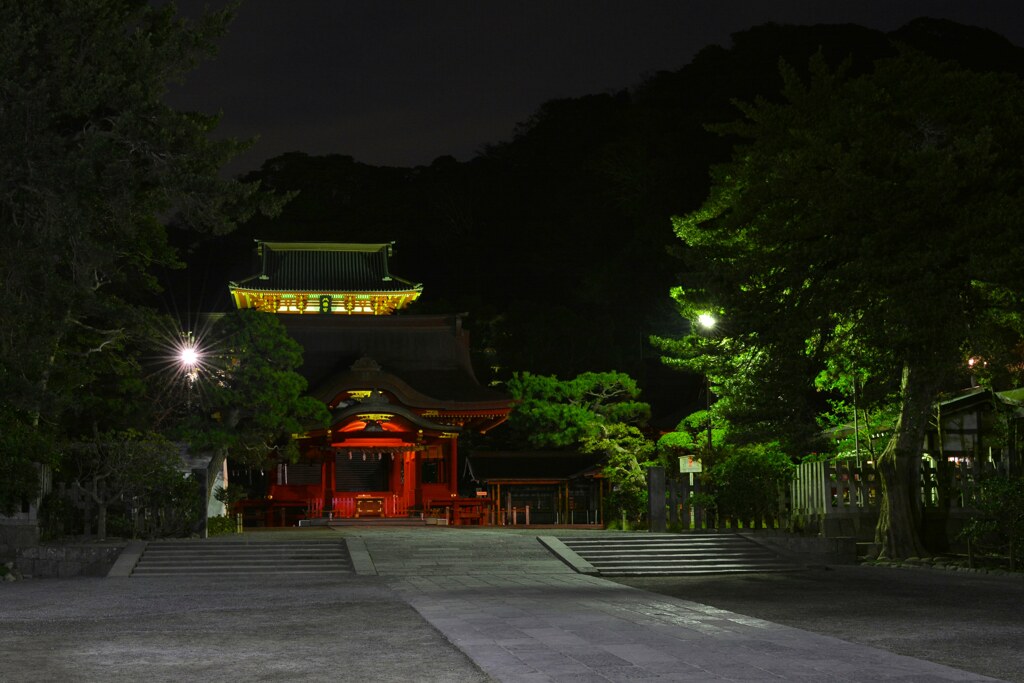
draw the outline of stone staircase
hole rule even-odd
[[[131,573],[133,577],[204,575],[266,575],[301,574],[334,575],[353,573],[352,561],[344,542],[340,540],[268,540],[259,541],[207,539],[203,540],[161,541],[149,543]]]
[[[382,517],[345,518],[339,517],[331,519],[321,518],[299,520],[299,526],[304,528],[313,527],[411,527],[420,527],[439,524],[436,518],[424,518],[417,516],[395,517],[390,518]]]
[[[577,536],[559,537],[559,541],[571,551],[594,567],[601,576],[649,576],[727,574],[750,572],[773,572],[799,570],[801,566],[783,558],[773,551],[742,536],[731,533],[639,534],[605,535],[590,538]]]

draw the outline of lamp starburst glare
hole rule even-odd
[[[177,330],[168,335],[167,351],[163,361],[164,366],[178,377],[185,380],[190,386],[198,381],[201,375],[206,375],[210,370],[210,364],[215,354],[211,353],[204,333],[195,334],[190,331]]]
[[[716,325],[717,321],[714,316],[708,313],[703,313],[698,316],[698,322],[700,326],[706,329],[711,329]]]
[[[179,359],[182,365],[188,368],[193,368],[200,362],[200,355],[196,345],[187,344],[182,346],[179,353]]]

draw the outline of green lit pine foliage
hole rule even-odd
[[[912,482],[929,421],[930,405],[949,378],[961,375],[968,356],[983,356],[996,366],[1019,344],[1024,297],[1024,92],[1016,75],[972,72],[904,49],[897,57],[877,62],[869,73],[849,78],[843,65],[832,70],[821,57],[812,58],[807,81],[784,63],[782,99],[741,103],[742,120],[716,129],[741,139],[730,162],[714,167],[711,195],[700,209],[673,221],[691,277],[673,292],[685,316],[712,309],[724,323],[716,338],[678,341],[668,352],[692,352],[690,363],[706,366],[728,413],[763,408],[763,427],[788,433],[794,419],[813,426],[815,379],[830,368],[833,376],[825,382],[837,390],[853,369],[866,372],[880,402],[889,392],[896,397],[897,420],[879,461],[885,495],[877,536],[885,557],[920,556],[923,550]]]
[[[789,456],[783,452],[777,443],[764,443],[732,448],[710,468],[705,478],[714,494],[719,515],[732,518],[736,522],[746,524],[776,517],[780,509],[780,501],[791,480],[794,466]]]
[[[507,384],[507,389],[517,402],[509,421],[510,430],[522,441],[535,448],[562,448],[577,445],[587,439],[599,437],[604,427],[619,423],[634,426],[644,425],[650,416],[650,407],[640,400],[640,389],[630,376],[618,372],[584,373],[570,380],[561,380],[556,377],[523,372],[514,375]]]
[[[509,420],[510,430],[516,438],[534,448],[575,448],[585,453],[597,453],[603,456],[604,472],[613,486],[611,505],[630,520],[638,521],[646,507],[646,471],[650,466],[658,464],[655,444],[641,431],[650,415],[650,407],[640,400],[640,391],[634,380],[627,375],[615,372],[585,373],[569,380],[523,372],[515,374],[508,384],[508,389],[517,402]]]

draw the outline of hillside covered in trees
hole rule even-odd
[[[696,210],[709,192],[709,168],[728,159],[735,140],[709,131],[705,126],[738,118],[737,102],[779,98],[781,59],[803,74],[818,51],[830,66],[849,60],[850,76],[869,70],[876,59],[893,56],[904,45],[972,69],[1024,73],[1024,51],[993,32],[922,17],[889,34],[852,25],[804,27],[767,24],[735,34],[731,47],[709,46],[679,71],[657,73],[628,90],[547,102],[505,141],[489,145],[467,163],[441,156],[428,166],[412,168],[374,167],[345,156],[319,156],[311,149],[275,157],[245,178],[273,191],[296,194],[276,218],[257,216],[224,238],[179,232],[175,239],[188,250],[189,270],[173,277],[189,279],[189,307],[225,308],[227,281],[254,272],[253,240],[396,242],[395,273],[424,284],[424,295],[411,312],[467,311],[481,381],[504,381],[516,370],[569,377],[585,371],[619,370],[637,378],[657,415],[682,415],[696,401],[699,388],[695,379],[665,369],[650,335],[677,336],[688,330],[668,292],[683,278],[687,265],[677,257],[671,218]]]

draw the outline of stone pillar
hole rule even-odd
[[[335,495],[336,483],[336,472],[338,453],[332,449],[328,454],[324,456],[323,469],[323,494],[324,498],[321,517],[326,518],[332,518],[334,514],[333,505],[333,500]]]

